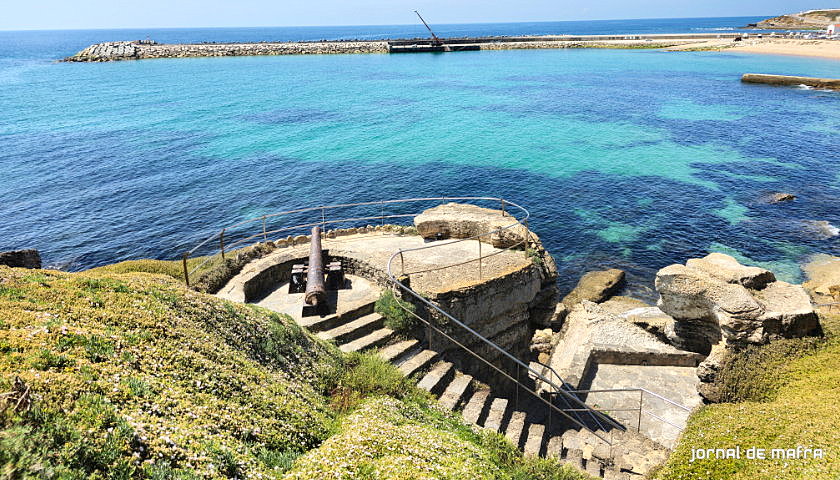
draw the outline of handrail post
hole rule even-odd
[[[642,413],[643,403],[643,399],[644,391],[640,389],[639,410],[637,428],[637,433],[640,433],[641,423]]]
[[[263,232],[264,242],[267,242],[266,223],[266,215],[263,215],[262,220]]]
[[[325,207],[322,206],[321,210],[322,212],[322,229],[325,225]]]
[[[506,203],[504,199],[501,199],[501,210],[503,218],[505,215],[506,217]]]
[[[527,217],[524,219],[525,235],[524,249],[526,257],[528,256],[528,252],[530,241],[530,234],[528,218]]]
[[[190,286],[189,277],[188,264],[188,260],[189,252],[184,252],[182,259],[183,270],[184,272],[184,277],[187,288],[188,287]]]
[[[221,254],[223,261],[225,258],[225,248],[224,239],[225,229],[222,229],[220,233],[220,246]]]
[[[482,262],[483,258],[482,253],[482,245],[481,238],[479,235],[478,242],[478,247],[479,257],[478,266],[479,280],[483,278],[482,271]]]
[[[404,258],[402,250],[400,250],[401,269],[401,277],[405,276],[405,271]]]

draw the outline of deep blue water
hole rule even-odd
[[[360,55],[183,59],[97,64],[53,63],[93,42],[149,37],[168,42],[406,37],[423,34],[416,27],[362,27],[116,31],[0,32],[0,250],[39,247],[48,265],[79,269],[131,258],[172,258],[218,227],[258,215],[303,206],[428,195],[502,195],[529,207],[533,226],[559,262],[564,287],[588,269],[611,266],[628,269],[638,289],[648,285],[657,268],[717,249],[771,268],[787,280],[800,280],[799,263],[815,252],[840,254],[838,239],[808,227],[811,220],[840,225],[840,93],[743,85],[738,78],[745,72],[840,77],[840,62],[784,56],[608,50],[546,50],[469,52],[447,55]],[[437,26],[439,35],[571,33],[665,33],[733,28],[759,18]],[[800,197],[795,203],[769,206],[762,198],[772,191],[791,191]]]

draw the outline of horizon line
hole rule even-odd
[[[421,24],[407,23],[403,24],[395,23],[382,23],[380,24],[306,25],[271,25],[249,26],[204,26],[182,27],[173,26],[161,27],[106,27],[84,28],[35,28],[13,29],[0,29],[0,32],[75,31],[120,30],[177,30],[200,29],[246,29],[251,28],[255,29],[268,28],[314,28],[319,27],[323,28],[336,27],[374,27],[397,26],[417,26]],[[563,20],[544,20],[501,22],[456,22],[434,23],[439,26],[450,25],[497,25],[531,23],[591,22],[647,20],[678,20],[724,18],[732,18],[771,17],[763,15],[733,16],[691,17],[656,17],[585,19]]]

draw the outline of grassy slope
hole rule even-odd
[[[824,341],[809,339],[787,340],[749,350],[745,356],[726,365],[722,371],[725,390],[734,403],[724,403],[705,407],[692,416],[676,450],[657,477],[663,479],[840,479],[840,366],[840,314],[821,318],[827,334]],[[752,446],[769,449],[776,448],[795,448],[800,445],[806,448],[822,448],[825,452],[824,460],[748,460],[704,460],[691,463],[691,448],[733,448],[739,445],[743,451]]]
[[[372,355],[343,357],[334,346],[320,342],[286,318],[258,308],[232,304],[185,288],[168,276],[142,273],[117,274],[113,271],[148,269],[161,273],[159,262],[148,265],[136,263],[74,274],[0,267],[0,392],[11,392],[11,404],[0,398],[0,478],[118,479],[123,478],[282,478],[300,453],[310,451],[296,462],[288,477],[298,479],[342,478],[343,468],[326,461],[344,458],[358,478],[443,478],[580,479],[581,475],[552,461],[524,458],[502,436],[476,433],[453,414],[442,412],[392,366]],[[30,391],[31,408],[14,410],[21,393],[14,393],[13,381],[18,375]]]
[[[11,415],[10,408],[2,418],[3,430],[0,443],[3,476],[17,478],[31,475],[76,478],[83,476],[122,478],[180,468],[209,476],[229,476],[230,472],[266,473],[272,469],[272,457],[316,446],[330,435],[334,419],[322,392],[338,370],[342,361],[337,350],[312,338],[291,321],[269,312],[223,302],[185,289],[167,277],[144,274],[109,276],[0,268],[0,311],[2,315],[0,351],[0,391],[10,391],[13,377],[18,375],[33,390],[34,408],[20,415]]]

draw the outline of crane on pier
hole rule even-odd
[[[415,12],[421,21],[430,33],[433,39],[432,45],[438,47],[443,47],[445,51],[449,51],[449,48],[445,45],[443,43],[437,35],[433,31],[418,11],[415,10]]]

